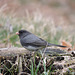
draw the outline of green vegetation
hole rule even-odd
[[[17,17],[13,18],[15,17],[4,16],[3,14],[1,15],[0,16],[0,43],[5,43],[6,44],[10,43],[14,46],[20,46],[19,39],[17,35],[16,36],[15,32],[20,30],[21,29],[25,29],[29,31],[42,38],[48,41],[49,42],[57,44],[60,44],[60,40],[65,40],[69,41],[69,40],[68,36],[69,37],[68,32],[66,32],[62,29],[57,29],[57,28],[53,23],[53,21],[49,18],[47,18],[43,17],[39,12],[38,14],[36,13],[32,16],[31,17],[27,11],[27,17],[21,18],[15,18]],[[72,41],[71,42],[73,46],[75,41],[75,36],[71,35],[73,36],[70,37]]]

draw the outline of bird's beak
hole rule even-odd
[[[19,32],[16,32],[16,35],[19,35]]]

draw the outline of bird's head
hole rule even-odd
[[[16,32],[16,35],[20,36],[18,37],[23,37],[31,33],[25,30],[18,30],[20,31]]]

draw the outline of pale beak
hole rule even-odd
[[[19,32],[16,32],[16,35],[19,35]]]

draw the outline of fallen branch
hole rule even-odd
[[[13,48],[0,48],[0,56],[11,56],[19,54],[25,54],[30,52],[24,48],[19,48],[15,47]]]

